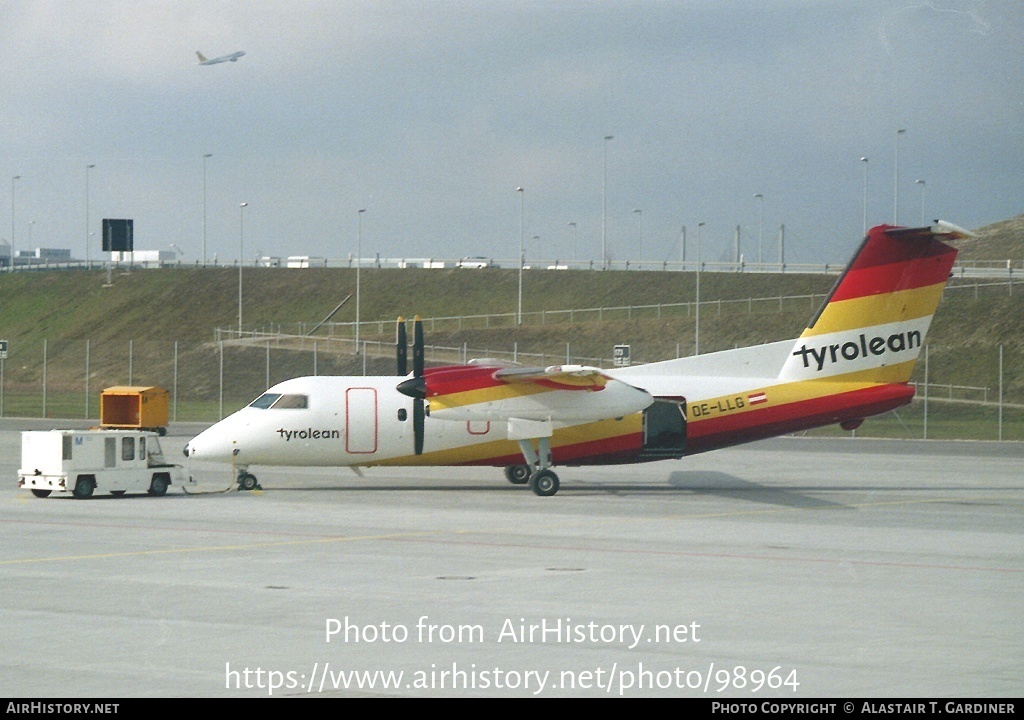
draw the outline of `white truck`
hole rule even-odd
[[[189,479],[185,469],[164,459],[156,431],[92,429],[94,430],[79,430],[23,431],[22,436],[22,454],[18,485],[39,497],[47,497],[53,492],[71,492],[75,498],[87,498],[98,492],[120,495],[130,492],[147,493],[154,496],[163,496],[172,484],[184,485]]]

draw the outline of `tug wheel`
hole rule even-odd
[[[76,483],[72,493],[75,498],[82,499],[88,498],[92,496],[96,486],[95,480],[90,476],[79,476],[76,481]]]

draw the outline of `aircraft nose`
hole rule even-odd
[[[215,426],[194,437],[185,445],[184,450],[186,457],[200,461],[222,461],[231,459],[233,451],[237,450],[237,443],[232,442],[228,436]]]

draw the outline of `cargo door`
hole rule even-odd
[[[685,454],[686,424],[684,414],[684,404],[662,400],[656,400],[643,413],[643,444],[641,452],[641,459],[652,459],[679,458]]]

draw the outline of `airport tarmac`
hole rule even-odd
[[[784,438],[676,461],[622,467],[558,468],[563,487],[555,497],[541,498],[506,482],[499,468],[368,469],[361,479],[347,469],[255,469],[263,490],[190,495],[175,487],[164,497],[37,498],[16,487],[21,429],[62,424],[0,420],[0,676],[6,697],[61,698],[332,696],[587,696],[740,698],[903,697],[1018,697],[1024,669],[1024,445]],[[190,470],[204,491],[228,488],[228,468],[196,465]],[[162,443],[172,459],[199,426],[176,426]]]

